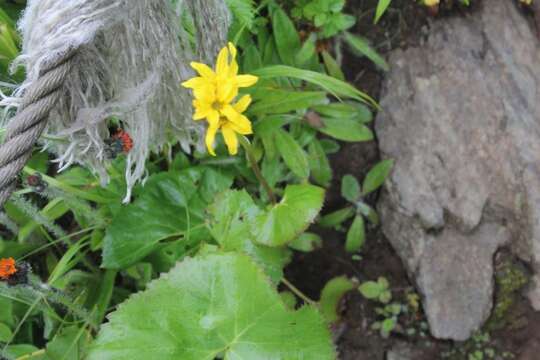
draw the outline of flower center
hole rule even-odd
[[[223,104],[221,102],[217,101],[216,101],[212,104],[212,108],[217,111],[221,111],[223,107]]]

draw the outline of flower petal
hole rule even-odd
[[[235,59],[237,55],[237,50],[235,46],[232,42],[228,42],[228,48],[230,52],[232,59]]]
[[[211,84],[208,80],[208,79],[201,77],[194,77],[180,84],[186,88],[190,88],[194,89],[194,88],[206,86],[211,85]]]
[[[220,103],[224,104],[228,104],[237,96],[238,90],[238,89],[233,82],[234,81],[227,80],[222,82],[221,82],[217,89],[217,99]]]
[[[229,77],[233,77],[237,76],[239,68],[238,64],[236,60],[237,51],[233,43],[229,42],[228,45],[229,51],[231,56],[231,60],[229,69],[228,73]]]
[[[210,80],[214,79],[216,74],[214,72],[210,67],[205,64],[196,62],[191,62],[190,64],[192,68],[196,70],[201,76],[201,77],[206,78]]]
[[[205,86],[201,87],[198,87],[194,89],[193,90],[194,97],[198,100],[211,104],[216,101],[215,100],[215,90],[214,86]]]
[[[252,101],[252,99],[250,95],[244,95],[237,103],[233,105],[234,108],[237,112],[242,113],[248,108]]]
[[[227,124],[222,127],[222,133],[229,152],[232,155],[236,155],[238,151],[238,140],[235,131]]]
[[[226,76],[228,71],[229,66],[228,61],[229,63],[229,50],[225,47],[223,48],[222,48],[218,55],[218,57],[216,63],[216,74],[219,76]]]
[[[203,102],[199,100],[195,100],[194,99],[193,104],[196,110],[193,116],[194,121],[195,120],[200,120],[209,116],[210,112],[213,111],[213,110],[210,104],[208,103]]]
[[[241,87],[249,87],[253,85],[258,81],[258,77],[251,75],[238,75],[236,78],[238,86]]]
[[[215,141],[216,134],[219,129],[219,114],[215,111],[214,111],[208,116],[208,120],[209,124],[205,138],[205,142],[209,153],[213,156],[216,156],[213,146]]]
[[[234,131],[243,135],[247,135],[253,133],[251,121],[245,116],[244,115],[240,115],[235,122],[228,122],[227,125],[231,127]]]
[[[228,121],[235,122],[240,117],[240,113],[239,113],[229,104],[228,104],[224,106],[221,111],[221,114],[226,117]]]

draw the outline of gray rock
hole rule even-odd
[[[438,338],[465,340],[488,318],[492,305],[493,281],[493,255],[499,247],[507,243],[518,256],[540,271],[540,46],[533,30],[510,0],[489,0],[480,11],[470,16],[437,20],[430,30],[430,36],[421,47],[394,52],[390,59],[391,69],[385,81],[376,129],[383,156],[396,159],[396,165],[378,206],[382,219],[383,230],[402,259],[424,298],[424,305],[433,335]],[[540,276],[536,277],[537,286],[530,293],[531,302],[540,310]]]

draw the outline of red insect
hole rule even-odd
[[[113,135],[113,140],[118,140],[121,142],[123,151],[125,153],[129,153],[133,147],[133,141],[131,137],[128,133],[121,129],[119,129],[116,134]]]
[[[119,129],[116,133],[106,140],[107,148],[106,147],[107,156],[112,159],[116,158],[121,152],[126,154],[130,152],[133,147],[133,141],[130,135],[126,131]]]

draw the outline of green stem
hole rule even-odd
[[[280,281],[285,285],[296,295],[306,303],[315,306],[317,306],[317,302],[311,299],[307,296],[304,294],[297,288],[284,277]]]
[[[242,146],[246,152],[248,160],[253,171],[258,180],[262,185],[266,192],[272,204],[276,204],[277,202],[276,198],[271,188],[268,183],[264,178],[260,169],[258,165],[254,154],[253,149],[248,139],[244,136],[239,136],[239,141]]]

